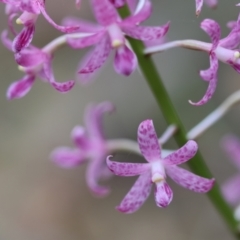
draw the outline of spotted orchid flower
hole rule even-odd
[[[8,99],[10,100],[24,97],[31,89],[37,77],[38,77],[45,82],[47,82],[58,91],[62,93],[68,92],[74,86],[75,82],[74,80],[70,80],[65,82],[57,82],[55,79],[52,68],[52,62],[53,56],[48,50],[48,46],[42,49],[40,49],[32,45],[31,45],[26,48],[22,49],[22,51],[15,53],[15,59],[19,66],[19,70],[23,71],[25,74],[25,76],[19,80],[12,83],[9,87],[6,94]],[[4,31],[1,36],[2,41],[5,47],[11,51],[12,49],[12,41],[8,37],[8,32]]]
[[[77,126],[72,130],[71,136],[76,148],[62,147],[57,148],[52,152],[51,157],[52,161],[61,167],[66,168],[72,168],[82,164],[88,160],[88,166],[86,176],[86,181],[89,188],[94,194],[101,196],[105,195],[109,192],[108,188],[104,186],[100,186],[98,182],[103,178],[111,176],[111,173],[106,166],[105,161],[107,154],[109,154],[106,141],[105,140],[102,131],[102,117],[103,113],[113,111],[114,107],[110,102],[103,102],[96,105],[90,105],[85,112],[85,128],[81,126]]]
[[[228,135],[223,138],[222,143],[222,147],[229,157],[230,160],[233,164],[239,171],[238,173],[234,175],[229,179],[222,185],[222,192],[224,196],[228,203],[234,206],[238,205],[240,202],[240,187],[239,189],[240,183],[240,141],[236,136],[232,135]]]
[[[47,13],[45,9],[45,0],[0,0],[2,2],[6,4],[6,9],[5,11],[9,18],[9,27],[11,31],[15,37],[13,41],[12,48],[13,52],[20,52],[23,48],[28,47],[32,40],[34,35],[35,29],[35,24],[38,17],[41,13],[47,21],[57,29],[65,33],[76,31],[79,28],[75,26],[67,26],[69,27],[57,25],[50,17]],[[24,26],[20,33],[16,32],[13,26],[12,20],[20,14],[16,21],[17,24],[21,24]]]
[[[216,8],[217,4],[218,4],[218,0],[195,0],[196,6],[196,14],[198,17],[200,13],[202,8],[203,4],[204,3],[210,7],[211,8]]]
[[[80,65],[79,73],[83,76],[83,82],[87,75],[92,74],[103,65],[110,53],[111,49],[115,49],[116,52],[114,60],[114,67],[117,73],[127,76],[133,72],[137,66],[137,59],[134,52],[129,47],[125,35],[144,41],[160,39],[165,35],[169,27],[169,23],[166,24],[160,27],[151,27],[139,26],[138,24],[147,19],[151,13],[151,5],[148,0],[144,1],[144,5],[136,14],[121,20],[114,6],[107,0],[91,0],[94,13],[99,25],[94,25],[85,21],[70,19],[65,19],[65,25],[72,24],[75,20],[81,30],[93,34],[87,37],[73,38],[69,37],[68,44],[75,49],[79,49],[94,45],[96,46],[88,55]]]
[[[195,175],[184,169],[178,167],[177,165],[181,164],[193,158],[197,151],[198,147],[196,141],[190,140],[181,148],[166,156],[161,156],[161,150],[152,120],[145,120],[140,125],[138,129],[138,142],[141,153],[148,162],[149,163],[123,163],[111,161],[108,157],[107,164],[109,168],[115,175],[122,176],[131,176],[140,175],[139,177],[117,208],[120,211],[126,213],[132,213],[138,210],[146,200],[150,194],[152,185],[155,184],[155,201],[158,207],[166,208],[172,200],[173,196],[173,193],[166,181],[167,175],[178,184],[183,187],[199,193],[206,193],[211,189],[214,183],[214,179],[208,179]]]
[[[175,41],[164,44],[158,46],[150,47],[145,50],[145,53],[148,54],[156,52],[160,52],[171,48],[178,47],[189,48],[187,49],[204,51],[208,53],[210,58],[210,65],[209,69],[203,70],[200,71],[200,75],[204,81],[208,82],[208,87],[206,93],[200,101],[196,102],[188,101],[193,105],[199,106],[204,104],[208,102],[212,97],[216,89],[218,78],[217,79],[218,64],[218,60],[228,64],[234,68],[240,74],[240,54],[238,50],[235,50],[240,43],[240,14],[236,23],[232,28],[229,34],[224,39],[220,39],[221,30],[219,24],[213,20],[209,19],[206,19],[201,22],[201,27],[210,37],[213,43],[207,43],[195,40],[183,40]]]

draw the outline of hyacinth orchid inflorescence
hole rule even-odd
[[[144,3],[138,12],[122,20],[119,16],[113,4],[108,0],[91,0],[95,17],[99,24],[100,25],[94,25],[85,21],[69,18],[65,19],[64,23],[66,26],[76,24],[80,29],[92,34],[91,36],[75,38],[69,37],[68,41],[67,41],[70,46],[75,49],[81,49],[90,46],[95,45],[95,48],[91,51],[80,65],[79,74],[80,72],[83,82],[90,78],[89,75],[91,75],[104,64],[112,49],[115,49],[116,52],[114,60],[114,68],[117,73],[127,76],[131,74],[137,67],[137,59],[134,52],[129,47],[125,35],[139,40],[146,41],[160,40],[167,32],[169,28],[169,22],[163,26],[151,27],[143,26],[139,26],[139,24],[147,19],[151,13],[151,4],[149,0],[143,0]]]
[[[216,89],[218,78],[217,79],[218,64],[218,60],[228,64],[234,68],[240,74],[240,53],[237,48],[240,43],[240,14],[237,21],[235,24],[231,24],[232,29],[226,38],[220,39],[220,28],[219,24],[215,21],[211,19],[206,19],[201,22],[201,27],[210,37],[213,43],[207,43],[195,40],[183,40],[175,41],[164,44],[157,46],[147,48],[145,51],[146,54],[150,54],[156,52],[160,52],[172,48],[176,47],[180,47],[187,48],[193,50],[198,50],[206,52],[209,54],[210,61],[210,65],[209,69],[200,71],[200,75],[204,81],[208,82],[208,87],[206,93],[200,101],[196,102],[188,101],[193,105],[199,106],[204,104],[208,102],[212,97]]]
[[[126,213],[132,213],[138,210],[147,199],[151,191],[151,187],[154,182],[156,186],[155,191],[155,201],[158,207],[166,208],[172,200],[173,196],[173,193],[166,181],[167,174],[171,178],[178,184],[183,187],[199,193],[206,193],[211,189],[214,183],[214,179],[208,179],[201,177],[189,172],[186,170],[177,166],[193,158],[197,151],[198,147],[196,141],[190,140],[181,148],[166,156],[161,156],[161,150],[152,120],[145,120],[139,125],[138,132],[138,142],[141,153],[148,162],[149,163],[124,163],[111,161],[108,157],[107,164],[109,168],[115,175],[122,176],[133,176],[140,175],[136,182],[117,208],[120,211]]]
[[[56,24],[47,13],[45,7],[45,0],[0,0],[1,2],[6,4],[6,9],[5,11],[8,16],[9,27],[11,31],[15,37],[13,41],[12,48],[13,52],[19,52],[26,47],[28,47],[32,40],[34,35],[35,29],[35,24],[39,15],[42,14],[48,22],[58,30],[65,33],[69,33],[75,31],[79,28],[75,26],[61,26]],[[19,16],[16,21],[17,24],[23,24],[23,28],[20,33],[17,33],[13,26],[12,20],[17,16]]]

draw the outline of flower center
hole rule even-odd
[[[161,181],[165,180],[166,175],[165,174],[165,170],[163,165],[160,161],[160,160],[157,161],[152,163],[151,165],[152,177],[151,179],[153,183],[161,182]]]
[[[109,26],[108,27],[108,32],[110,37],[111,45],[113,48],[117,48],[123,45],[124,45],[125,41],[125,39],[122,32],[120,28],[117,24],[114,23]]]

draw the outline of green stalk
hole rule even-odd
[[[156,100],[158,105],[164,116],[166,121],[169,125],[173,124],[177,126],[178,130],[174,137],[179,147],[183,146],[188,140],[186,137],[187,133],[173,105],[169,95],[157,70],[151,56],[145,56],[143,53],[144,48],[144,44],[140,41],[133,39],[128,38],[130,44],[138,59],[138,63],[141,70]],[[235,219],[233,215],[233,212],[223,197],[220,190],[219,186],[216,182],[211,191],[207,193],[208,196],[220,214],[227,224],[234,235],[235,235],[236,239],[240,239],[240,233],[238,228],[239,224]],[[213,178],[213,177],[204,160],[199,151],[198,152],[193,159],[187,162],[188,165],[192,172],[198,175],[208,178]],[[125,6],[119,10],[119,12],[122,18],[129,16],[129,9]]]

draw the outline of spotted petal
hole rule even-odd
[[[169,155],[165,158],[164,159],[164,164],[173,165],[178,165],[183,163],[189,160],[194,157],[198,149],[198,146],[196,142],[192,140],[189,140],[185,145],[176,151],[175,151]]]
[[[166,166],[166,171],[170,178],[178,184],[183,187],[198,193],[205,193],[209,191],[213,186],[215,180],[213,179],[209,179],[198,176],[182,168],[180,168],[176,166]]]
[[[33,75],[26,75],[21,79],[17,81],[12,83],[9,87],[7,91],[7,99],[12,100],[12,99],[21,98],[25,96],[31,89],[35,80],[35,76]]]
[[[134,52],[131,50],[125,45],[120,47],[116,50],[116,53],[114,61],[114,68],[116,72],[125,76],[128,76],[136,69],[137,65],[137,58]]]
[[[173,194],[172,190],[169,185],[168,185],[166,181],[161,181],[156,183],[155,194],[155,201],[158,207],[165,208],[170,204],[173,198]]]
[[[209,84],[207,90],[205,94],[201,100],[195,103],[191,101],[188,101],[193,105],[199,106],[208,102],[212,97],[216,89],[218,79],[217,78],[218,63],[218,59],[216,57],[215,53],[212,52],[210,56],[210,67],[209,69],[200,71],[200,75],[205,81],[209,81]]]
[[[119,205],[115,208],[121,212],[130,214],[136,211],[140,208],[150,195],[152,183],[151,180],[151,173],[149,170],[138,177],[138,178],[130,190]]]
[[[108,167],[115,175],[122,176],[134,176],[139,175],[149,170],[150,170],[150,165],[145,163],[133,163],[119,162],[111,161],[108,156],[106,162]]]
[[[240,176],[239,174],[232,177],[228,180],[222,185],[222,192],[224,197],[227,201],[229,204],[234,205],[239,204],[240,198]]]
[[[150,162],[161,158],[161,150],[156,133],[154,128],[153,121],[151,120],[145,120],[139,125],[138,130],[138,142],[140,150],[145,159]]]

